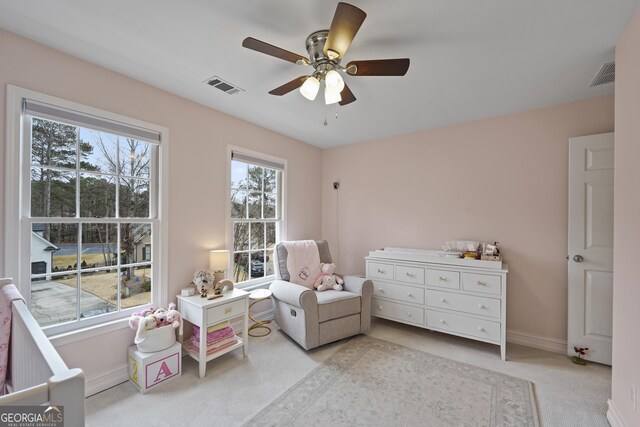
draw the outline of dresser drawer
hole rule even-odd
[[[390,281],[394,280],[394,264],[389,264],[373,262],[368,262],[368,276],[370,277],[383,279],[390,280]]]
[[[431,290],[427,290],[426,299],[427,297],[427,305],[432,307],[448,309],[462,312],[476,314],[500,319],[501,315],[501,301],[498,299],[455,293]]]
[[[397,265],[395,267],[395,280],[410,283],[422,285],[424,284],[424,270],[423,268],[407,266]]]
[[[462,273],[462,290],[499,295],[501,294],[501,277],[497,276],[471,273]]]
[[[243,299],[241,300],[233,301],[225,304],[209,308],[207,311],[207,326],[215,324],[222,320],[240,315],[245,312],[245,300]]]
[[[387,298],[405,302],[409,302],[419,304],[424,304],[425,299],[425,290],[423,289],[397,284],[387,283],[374,280],[374,289],[373,294],[374,296]]]
[[[472,318],[461,315],[427,310],[427,328],[431,328],[445,331],[467,335],[480,338],[486,340],[497,342],[501,341],[500,327],[500,323],[492,321]]]
[[[460,273],[455,271],[441,270],[427,269],[426,278],[426,284],[429,286],[435,286],[453,289],[460,289]]]
[[[410,323],[414,323],[424,325],[424,309],[422,308],[408,306],[401,304],[373,298],[372,303],[372,314],[375,316],[390,318]]]

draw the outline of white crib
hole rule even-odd
[[[81,369],[69,369],[42,330],[23,301],[13,301],[12,314],[11,339],[9,360],[10,376],[7,380],[8,395],[0,396],[0,405],[52,405],[64,407],[64,424],[70,426],[84,426],[84,415],[85,411],[84,398],[85,389],[84,374]],[[0,287],[12,283],[12,279],[0,279]]]

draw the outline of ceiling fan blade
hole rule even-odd
[[[356,76],[404,76],[409,68],[410,62],[409,58],[404,58],[400,59],[367,60],[359,61],[352,61],[347,64],[346,71],[349,75]]]
[[[270,91],[269,94],[280,96],[284,95],[292,91],[301,87],[304,82],[309,76],[300,76],[281,86]]]
[[[301,63],[308,64],[308,59],[302,56],[251,37],[248,37],[243,40],[242,45],[243,47],[288,61],[294,63]]]
[[[341,96],[342,100],[338,103],[342,106],[344,106],[353,102],[357,99],[356,98],[347,85],[345,84],[344,88],[341,93]]]
[[[364,11],[352,5],[345,3],[339,2],[324,46],[324,53],[331,58],[336,59],[341,59],[345,54],[359,29],[367,15]]]

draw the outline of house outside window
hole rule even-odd
[[[276,243],[282,240],[284,225],[283,187],[285,172],[285,161],[263,155],[236,150],[232,150],[231,155],[230,191],[232,273],[232,280],[244,287],[265,282],[274,279],[274,252]]]
[[[161,276],[158,259],[161,253],[153,250],[151,242],[160,242],[163,235],[159,212],[161,130],[142,129],[120,116],[115,119],[93,115],[96,110],[65,101],[13,87],[11,93],[21,101],[19,120],[22,131],[19,146],[7,160],[18,157],[22,205],[15,207],[18,239],[29,246],[30,258],[20,253],[16,260],[19,270],[12,274],[20,279],[21,292],[27,296],[33,316],[48,334],[65,332],[126,316],[143,306],[160,302],[157,286]]]

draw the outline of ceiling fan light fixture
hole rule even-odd
[[[325,92],[324,90],[325,98],[325,104],[328,105],[340,102],[342,99],[340,92],[337,88],[333,88],[326,86],[325,87]]]
[[[309,77],[303,83],[299,90],[302,95],[307,99],[311,101],[315,100],[320,87],[320,83],[318,79],[314,77]]]
[[[344,88],[345,84],[343,79],[339,72],[335,70],[331,70],[326,73],[325,80],[326,87],[333,89],[337,89],[338,92],[341,92]]]
[[[338,58],[340,56],[339,52],[336,51],[331,49],[327,49],[327,56],[330,60],[334,60]]]

